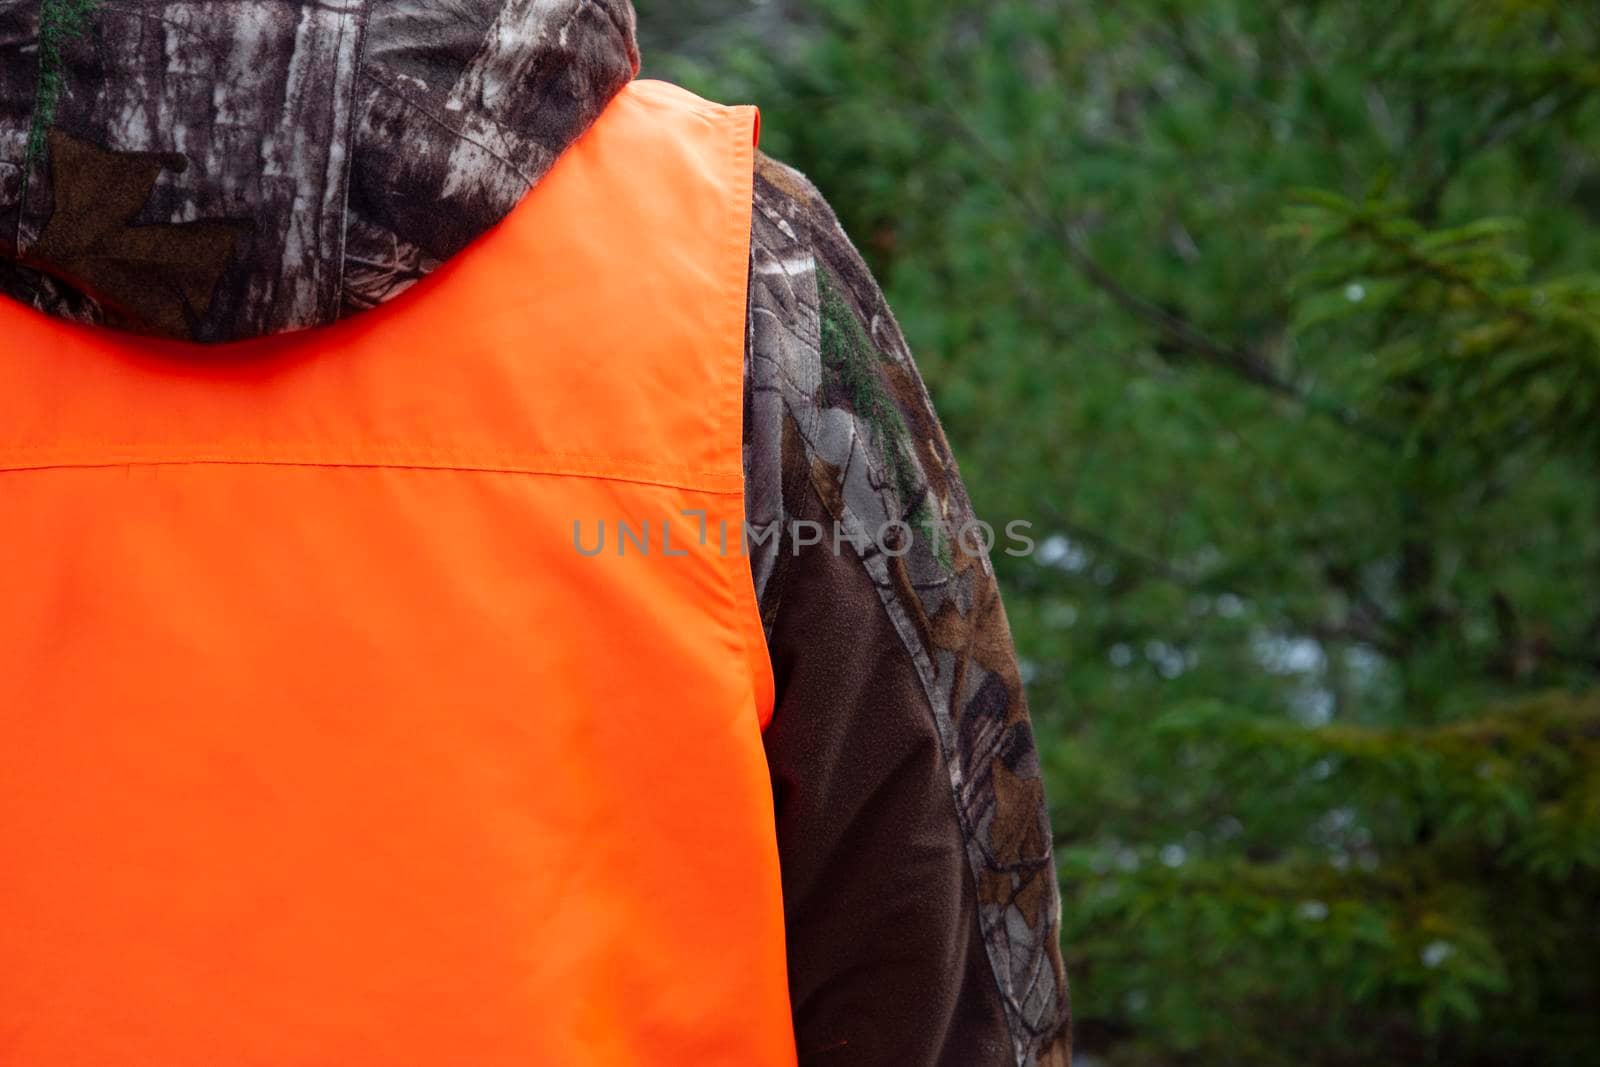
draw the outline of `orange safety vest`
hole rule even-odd
[[[0,1063],[10,1067],[777,1065],[793,1063],[775,827],[762,739],[774,692],[742,537],[741,417],[755,112],[712,106],[671,87],[641,82],[626,90],[507,221],[405,298],[326,330],[208,350],[69,325],[0,300]]]

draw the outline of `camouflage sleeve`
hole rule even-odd
[[[778,708],[765,739],[774,782],[789,941],[791,993],[802,1065],[1065,1065],[1069,1060],[1067,988],[1058,943],[1059,909],[1040,771],[1010,634],[987,555],[975,538],[954,536],[973,515],[950,452],[900,330],[871,276],[817,191],[796,172],[762,157],[756,175],[745,430],[753,568],[778,687]]]

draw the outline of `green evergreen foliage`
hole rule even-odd
[[[1038,555],[996,559],[1025,667],[1053,805],[1080,1050],[1108,1064],[1590,1064],[1600,1048],[1600,141],[1600,6],[1563,0],[1448,0],[1377,5],[1306,0],[1051,0],[728,3],[690,23],[676,5],[640,4],[645,30],[672,28],[670,51],[646,62],[713,95],[763,104],[767,148],[817,179],[881,275],[926,374],[981,515],[1033,521]]]

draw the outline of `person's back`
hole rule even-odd
[[[899,333],[860,309],[878,296],[851,253],[795,255],[808,190],[754,152],[755,114],[640,81],[627,4],[314,5],[263,0],[241,4],[11,4],[0,10],[0,549],[8,564],[0,596],[0,1064],[415,1063],[1027,1063],[1065,1060],[1065,995],[1037,762],[987,561],[968,539],[927,536],[932,505],[959,521],[966,502],[911,365],[877,350]],[[816,502],[847,540],[796,533]]]

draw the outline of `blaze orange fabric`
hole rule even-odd
[[[204,351],[75,327],[0,303],[0,1063],[7,1067],[786,1064],[794,1062],[771,791],[760,738],[774,695],[742,539],[741,391],[755,115],[642,82],[624,93],[510,219],[415,292],[332,330]],[[634,531],[619,555],[617,522]]]

